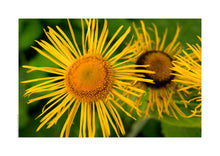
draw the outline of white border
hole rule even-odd
[[[179,1],[174,0],[146,1],[135,0],[135,1],[128,0],[124,1],[114,0],[110,1],[96,0],[90,1],[80,0],[76,2],[63,0],[45,1],[46,0],[30,1],[26,0],[12,1],[9,0],[1,5],[1,46],[1,110],[0,114],[1,124],[1,148],[0,155],[11,155],[15,154],[20,155],[65,155],[69,154],[74,155],[137,155],[141,154],[146,155],[189,155],[210,154],[210,151],[216,155],[219,153],[218,144],[215,140],[219,139],[219,110],[218,90],[220,77],[219,70],[219,28],[219,6],[217,1],[209,1],[205,3],[201,1],[193,1],[189,0]],[[202,138],[114,138],[104,139],[100,138],[90,139],[68,138],[69,139],[51,138],[18,138],[18,59],[18,18],[85,18],[90,18],[181,18],[202,18],[202,35],[203,61],[202,65],[203,79],[202,93],[203,101],[203,117]]]

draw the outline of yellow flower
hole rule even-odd
[[[202,102],[201,101],[201,47],[199,44],[191,45],[187,43],[188,47],[193,52],[189,54],[187,52],[183,50],[183,52],[184,56],[179,55],[175,57],[176,59],[177,60],[173,61],[173,66],[175,66],[171,69],[177,72],[172,75],[175,75],[176,78],[173,81],[183,84],[185,86],[178,91],[186,91],[193,88],[197,90],[198,90],[198,96],[189,100],[187,103],[189,103],[194,100]],[[192,115],[191,115],[188,117],[195,116],[201,116],[201,103],[195,107],[195,110],[192,110]],[[200,41],[202,40],[200,39],[202,38],[198,37]]]
[[[80,118],[80,123],[79,136],[82,137],[94,137],[96,132],[95,115],[97,113],[104,138],[110,136],[110,125],[112,126],[118,137],[121,131],[122,136],[125,134],[123,123],[116,108],[118,108],[132,118],[135,118],[123,108],[118,99],[124,102],[139,113],[139,109],[135,106],[135,102],[122,95],[122,91],[135,96],[141,96],[144,92],[143,90],[133,87],[132,86],[130,80],[145,81],[143,82],[153,83],[152,80],[138,78],[136,73],[138,65],[132,64],[130,59],[125,60],[124,57],[133,56],[134,47],[131,46],[132,39],[120,53],[115,53],[118,48],[130,32],[131,28],[129,27],[124,34],[123,33],[117,41],[114,40],[124,26],[120,26],[108,43],[107,40],[108,32],[106,19],[101,32],[99,36],[98,20],[84,20],[86,21],[81,20],[82,28],[82,49],[79,48],[70,22],[68,19],[68,23],[73,42],[72,43],[65,33],[57,26],[58,33],[48,26],[49,31],[44,31],[51,43],[41,40],[40,42],[36,41],[44,50],[34,47],[33,48],[42,55],[60,67],[56,68],[48,67],[37,67],[24,65],[23,67],[29,69],[28,73],[36,70],[55,74],[55,76],[39,78],[31,80],[23,81],[23,83],[40,82],[40,83],[26,90],[25,96],[28,96],[34,93],[53,91],[42,96],[29,100],[28,104],[43,99],[50,98],[42,110],[42,112],[38,117],[44,115],[40,121],[41,123],[37,129],[38,132],[45,124],[49,128],[55,124],[64,113],[68,111],[68,116],[59,135],[69,137],[70,130],[79,107],[81,111]],[[87,31],[84,30],[85,23],[87,26]],[[148,73],[148,71],[138,71],[141,72]],[[123,58],[124,61],[117,62]]]
[[[153,32],[155,36],[155,40],[153,40],[146,28],[144,23],[141,19],[141,28],[137,28],[133,22],[133,26],[137,36],[137,39],[134,44],[136,45],[136,64],[141,65],[149,65],[149,67],[142,68],[140,69],[150,70],[155,72],[155,74],[149,73],[145,73],[144,76],[147,79],[152,79],[154,82],[154,84],[150,83],[139,83],[138,85],[143,89],[149,88],[149,92],[147,104],[144,117],[150,116],[149,112],[154,110],[156,106],[160,119],[160,117],[163,117],[163,113],[170,115],[172,114],[174,117],[178,119],[176,112],[181,116],[185,117],[186,116],[180,109],[172,98],[175,92],[175,88],[178,87],[176,83],[172,81],[176,76],[172,75],[173,71],[171,70],[172,66],[173,57],[181,53],[182,48],[181,44],[177,40],[180,31],[180,27],[178,26],[175,34],[171,42],[166,46],[165,45],[168,29],[166,28],[162,38],[162,40],[159,36],[157,28],[155,24],[152,24],[153,28],[149,27],[148,29]],[[182,100],[183,98],[181,93],[177,89],[177,92]],[[187,107],[186,103],[183,104]]]

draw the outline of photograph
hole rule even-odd
[[[18,18],[18,80],[19,84],[18,117],[18,138],[32,137],[81,137],[144,138],[194,137],[202,138],[202,85],[201,80],[202,52],[202,18],[79,18]]]

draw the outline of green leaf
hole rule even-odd
[[[130,125],[131,129],[127,130],[126,132],[126,136],[129,137],[163,137],[164,135],[162,134],[161,127],[161,121],[159,121],[159,120],[147,117],[143,120],[144,119],[140,118],[136,120],[131,124]]]
[[[54,66],[53,63],[52,63],[47,59],[43,56],[39,54],[38,54],[32,59],[31,59],[28,65],[32,66],[41,67],[50,67]],[[26,77],[27,79],[25,80],[29,80],[38,78],[47,77],[48,75],[48,73],[40,71],[33,71],[29,73],[26,73]],[[32,86],[37,84],[40,82],[32,82],[34,83],[30,83],[28,84]],[[23,68],[21,69],[25,71],[25,72],[29,70],[24,68]]]
[[[43,30],[39,20],[31,19],[19,19],[19,27],[20,25],[19,32],[19,46],[20,50],[25,50],[29,48],[30,48],[30,46],[34,44],[34,40],[38,39],[42,34],[43,32]]]
[[[201,137],[201,128],[189,128],[183,127],[173,126],[169,124],[167,124],[163,122],[162,121],[161,127],[162,125],[162,133],[163,133],[165,137]]]
[[[176,111],[176,116],[179,118],[177,119],[172,115],[168,115],[164,113],[163,112],[163,117],[158,120],[162,120],[161,121],[174,126],[189,127],[199,127],[200,129],[201,125],[201,117],[193,117],[187,118],[180,116]],[[186,115],[190,115],[191,114],[191,110],[193,110],[195,105],[197,105],[194,103],[190,103],[192,104],[187,106],[189,107],[185,108],[186,107],[182,104],[180,104],[176,103],[182,112],[183,111]],[[158,114],[156,107],[153,112],[152,110],[150,113],[153,117],[154,117],[158,119],[159,114]],[[171,111],[170,112],[171,114]]]
[[[27,85],[25,84],[20,83],[20,81],[24,80],[25,74],[24,76],[24,71],[19,68],[19,128],[25,127],[28,123],[30,119],[29,118],[28,113],[27,98],[24,98],[23,93],[24,95],[24,92],[27,87]]]
[[[108,19],[108,26],[109,32],[107,41],[109,41],[118,29],[118,27],[119,29],[122,25],[123,27],[114,40],[113,39],[112,45],[125,33],[128,28],[132,26],[132,22],[130,20],[126,19]],[[130,42],[131,39],[133,34],[131,32],[133,31],[131,31],[124,40],[122,44],[121,44],[117,50],[118,53],[122,51],[120,50],[123,50],[126,44]]]
[[[121,34],[123,34],[128,28],[132,26],[132,22],[130,20],[126,19],[108,19],[108,25],[109,33],[109,37],[112,37],[118,29],[119,27],[123,25],[123,29],[121,31],[118,35],[118,38],[120,38]]]
[[[138,136],[151,137],[162,137],[163,135],[161,132],[161,122],[155,119],[151,118],[149,118],[149,119],[146,123],[143,128],[140,132]]]
[[[158,119],[165,123],[175,126],[188,127],[201,127],[201,119],[202,118],[198,117],[184,118],[179,116],[179,118],[177,119],[173,117],[169,116],[165,114],[164,113],[163,118]]]
[[[30,66],[45,67],[56,67],[60,68],[60,67],[48,59],[37,52],[36,51],[37,54],[34,58],[30,60],[29,64]]]

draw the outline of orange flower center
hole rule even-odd
[[[102,58],[95,56],[83,56],[77,60],[68,68],[67,73],[65,77],[65,83],[67,90],[77,98],[83,101],[90,102],[98,100],[106,97],[112,87],[112,70],[109,64]]]

